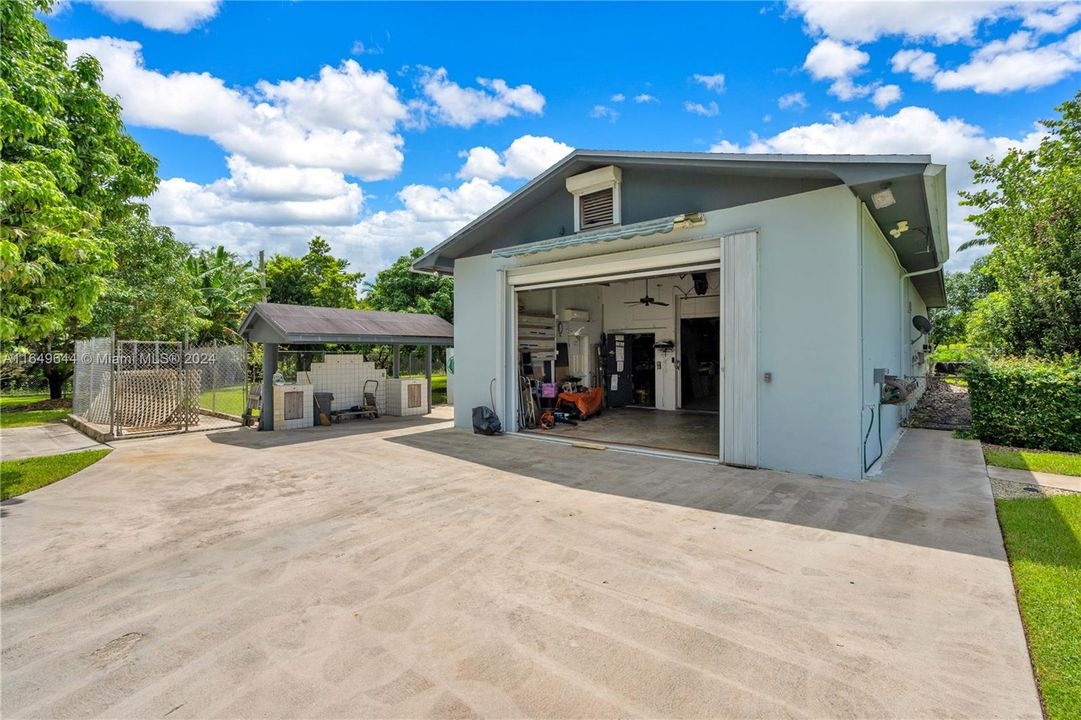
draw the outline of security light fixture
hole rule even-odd
[[[896,204],[896,201],[892,192],[888,185],[881,190],[872,194],[871,196],[872,202],[875,208],[880,210]]]
[[[896,239],[909,229],[909,225],[907,220],[902,220],[897,223],[895,228],[890,230],[890,235]]]

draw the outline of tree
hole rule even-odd
[[[216,341],[235,342],[239,339],[238,330],[239,324],[252,304],[261,300],[263,293],[258,274],[250,262],[243,262],[234,254],[220,246],[213,250],[201,250],[187,260],[187,270],[195,291],[196,334],[192,339],[201,344]]]
[[[187,332],[197,330],[195,305],[196,295],[188,265],[192,252],[189,246],[176,240],[170,228],[151,224],[144,216],[133,216],[121,222],[109,225],[106,234],[116,261],[115,268],[104,275],[105,288],[94,309],[92,321],[81,329],[83,335],[104,336],[115,330],[118,337],[129,339],[179,339]]]
[[[408,255],[401,256],[392,266],[378,273],[375,282],[366,285],[367,293],[364,298],[367,305],[376,310],[433,314],[453,322],[453,278],[415,273],[411,269],[412,263],[424,253],[423,249],[418,247],[413,249]]]
[[[329,243],[317,235],[309,241],[308,252],[300,258],[278,255],[271,257],[266,268],[269,302],[324,307],[357,308],[357,287],[364,277],[362,272],[352,273],[347,271],[350,261],[333,257]]]
[[[931,335],[932,342],[936,344],[964,343],[968,341],[967,326],[976,303],[996,288],[994,279],[985,270],[987,258],[981,257],[974,261],[969,270],[947,273],[945,278],[948,307],[931,310],[931,319],[934,326]]]
[[[0,106],[2,213],[0,228],[0,278],[5,288],[0,304],[0,339],[12,348],[43,352],[69,350],[76,326],[90,319],[92,307],[105,286],[103,275],[115,265],[104,228],[146,208],[132,201],[149,195],[157,187],[156,162],[124,130],[118,102],[101,91],[101,65],[93,57],[80,57],[69,67],[64,43],[52,37],[34,11],[49,12],[51,0],[13,0],[0,4]],[[71,370],[70,364],[42,366],[53,397],[57,397]]]
[[[1002,160],[973,161],[976,181],[985,187],[962,194],[964,204],[981,210],[968,218],[980,232],[973,244],[993,245],[984,270],[995,281],[996,289],[975,303],[970,324],[971,335],[976,341],[1013,355],[1032,354],[1048,357],[1081,352],[1081,92],[1058,108],[1061,117],[1041,122],[1048,132],[1035,150],[1010,149]]]

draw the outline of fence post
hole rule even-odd
[[[182,407],[184,422],[184,432],[189,431],[190,414],[192,406],[192,400],[185,363],[188,347],[188,331],[185,330],[181,348],[181,353],[179,366],[181,375],[180,384],[182,399]]]
[[[115,327],[111,329],[110,340],[110,355],[108,359],[109,367],[109,387],[110,391],[109,406],[110,436],[111,438],[116,436],[115,407],[116,392],[115,375],[115,366],[117,362],[117,351]]]
[[[213,345],[212,353],[213,361],[212,388],[211,387],[212,395],[212,411],[216,413],[216,387],[218,378],[217,367],[217,352],[218,340],[215,338]]]
[[[425,369],[427,384],[427,413],[430,414],[432,410],[432,400],[433,396],[432,389],[432,344],[425,345],[426,350]]]

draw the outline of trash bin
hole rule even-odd
[[[313,392],[313,426],[320,426],[320,407],[329,419],[331,412],[332,404],[334,397],[333,393],[327,392]]]

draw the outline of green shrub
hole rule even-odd
[[[968,362],[973,360],[977,356],[978,352],[965,343],[956,343],[954,344],[941,344],[936,346],[930,357],[930,363],[945,362]]]
[[[990,360],[977,360],[963,372],[969,384],[973,429],[982,441],[1014,447],[1081,452],[1081,363],[1076,355],[1056,362],[1013,358]]]

